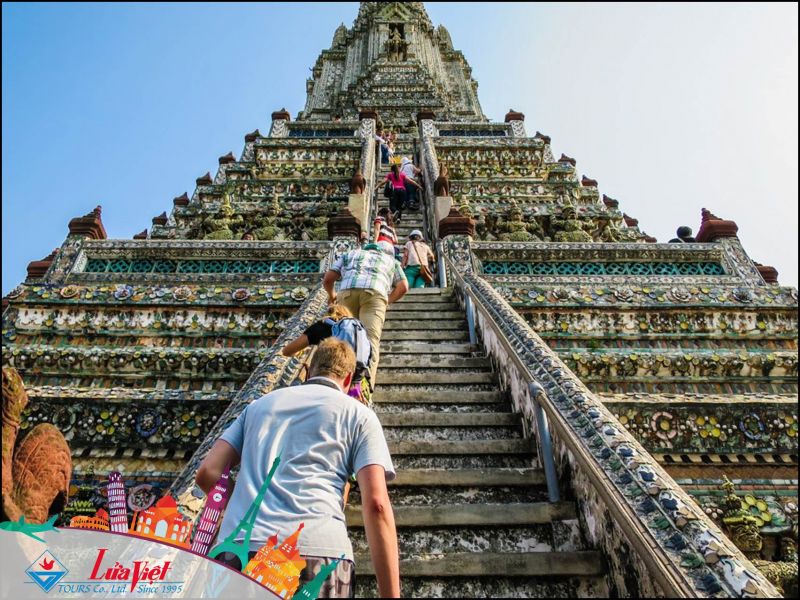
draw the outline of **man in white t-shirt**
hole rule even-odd
[[[315,571],[343,555],[320,597],[353,597],[355,588],[353,552],[347,532],[343,506],[343,492],[349,476],[355,472],[360,489],[364,526],[377,579],[379,595],[383,597],[399,597],[399,561],[395,523],[386,485],[396,475],[379,420],[373,411],[345,394],[355,369],[355,356],[348,343],[330,337],[319,345],[309,368],[309,378],[305,384],[274,391],[249,404],[217,441],[199,468],[196,483],[208,494],[227,465],[242,465],[218,535],[220,541],[234,532],[258,494],[276,457],[280,455],[281,460],[259,508],[251,536],[250,557],[274,535],[284,539],[303,523],[297,547],[307,564],[300,577],[300,585],[312,579]],[[220,558],[239,569],[238,560],[231,554]]]

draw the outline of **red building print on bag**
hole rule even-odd
[[[81,515],[71,518],[69,526],[71,528],[75,528],[104,531],[109,531],[109,514],[102,508],[97,511],[95,516],[91,517]]]
[[[185,517],[178,511],[176,501],[168,495],[163,497],[153,506],[143,511],[135,513],[129,533],[142,537],[161,541],[188,548],[193,523],[191,519]]]
[[[302,570],[306,565],[306,561],[301,557],[297,546],[300,533],[303,527],[302,522],[297,530],[279,546],[274,546],[277,542],[277,536],[271,537],[249,562],[243,571],[246,575],[259,582],[281,598],[288,600],[293,596],[299,586],[299,577]]]

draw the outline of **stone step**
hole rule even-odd
[[[521,424],[510,426],[427,426],[405,426],[393,427],[385,426],[383,430],[385,438],[388,443],[398,442],[437,441],[452,441],[456,440],[465,441],[469,440],[482,441],[494,440],[503,441],[523,438],[523,433]]]
[[[423,391],[403,391],[384,388],[383,389],[379,383],[371,399],[377,404],[390,403],[453,404],[486,404],[503,403],[505,399],[500,391],[450,391],[438,392],[434,395]]]
[[[421,320],[425,320],[431,317],[431,311],[420,311],[399,310],[395,311],[387,311],[386,322],[394,321]],[[438,320],[447,320],[449,319],[458,320],[465,323],[465,313],[459,310],[454,310],[450,311],[447,310],[443,311],[436,311],[435,316]]]
[[[542,502],[548,502],[546,486],[493,486],[477,487],[433,485],[429,486],[403,486],[390,488],[390,495],[392,506],[430,506],[446,504],[462,504],[475,505]],[[361,497],[358,488],[354,486],[347,501],[354,506],[361,504]],[[586,549],[582,548],[560,548],[563,549]],[[565,523],[569,521],[561,521],[557,523]]]
[[[450,330],[442,331],[418,330],[406,330],[398,331],[390,330],[388,331],[383,331],[381,340],[393,341],[404,340],[419,340],[421,341],[428,340],[432,341],[437,340],[469,341],[469,335],[468,331],[454,331]]]
[[[379,365],[381,369],[394,368],[437,369],[462,369],[466,368],[481,369],[491,369],[491,363],[488,358],[466,358],[461,355],[433,353],[426,356],[397,354],[382,352]]]
[[[605,577],[570,576],[504,576],[500,575],[482,576],[461,576],[451,577],[447,575],[424,577],[407,577],[401,572],[400,582],[402,598],[546,598],[550,599],[585,598],[598,598],[609,597],[608,585]],[[359,572],[356,581],[355,598],[379,598],[375,576],[361,574],[360,563],[357,568]]]
[[[533,467],[536,454],[532,452],[527,454],[480,454],[474,455],[466,454],[450,455],[446,454],[436,455],[400,454],[391,456],[396,470],[419,469],[490,469],[502,468],[511,469]]]
[[[454,470],[432,469],[410,469],[398,471],[395,479],[387,484],[391,487],[396,486],[410,487],[415,486],[456,486],[461,487],[520,486],[541,485],[545,483],[544,471],[540,469],[529,468],[509,469],[499,468],[497,469],[460,469]]]
[[[433,576],[451,577],[468,576],[489,576],[493,577],[512,576],[598,576],[603,574],[605,567],[601,553],[594,551],[583,551],[579,552],[568,552],[470,553],[447,553],[443,555],[424,555],[413,558],[401,558],[400,563],[400,572],[403,578]],[[354,557],[359,573],[374,575],[374,569],[368,554]]]
[[[433,413],[419,412],[417,413],[385,413],[378,416],[383,427],[508,427],[517,425],[520,421],[520,416],[513,413]]]
[[[382,357],[392,354],[427,354],[431,355],[438,354],[473,354],[478,352],[478,347],[472,344],[412,342],[382,342],[380,348]]]
[[[387,310],[387,317],[394,312],[414,311],[415,312],[424,312],[429,315],[433,313],[444,312],[461,311],[458,305],[454,300],[450,300],[439,302],[428,301],[422,302],[417,301],[419,298],[413,298],[412,301],[406,301],[406,297],[400,301],[389,306]]]
[[[460,320],[443,320],[435,319],[427,320],[423,319],[409,320],[386,319],[383,329],[384,332],[398,330],[410,330],[417,329],[421,326],[427,327],[433,330],[466,330],[467,323],[462,314]]]
[[[491,525],[482,526],[478,525],[459,527],[446,526],[425,528],[416,528],[400,527],[396,529],[401,561],[420,555],[437,554],[441,555],[453,551],[467,552],[477,554],[497,552],[549,552],[557,550],[554,541],[552,523],[540,524],[516,525],[505,526]],[[369,554],[369,547],[363,528],[349,528],[348,532],[355,554]]]
[[[431,506],[398,506],[393,509],[396,526],[401,527],[443,527],[448,526],[457,527],[494,525],[509,526],[549,523],[553,521],[576,518],[575,502],[538,502],[536,503],[491,504],[483,505],[461,504],[450,504]],[[361,506],[348,506],[345,513],[348,527],[364,527]]]
[[[383,372],[379,364],[378,382],[379,386],[383,386],[395,384],[409,385],[420,384],[424,385],[431,384],[451,384],[456,386],[460,386],[464,384],[487,384],[492,383],[496,380],[494,374],[490,372],[470,372],[454,374],[448,372],[444,373],[434,372],[425,373],[405,372],[392,369]]]
[[[406,297],[411,296],[433,296],[452,297],[452,291],[447,288],[443,290],[440,288],[414,288],[409,291]]]
[[[531,439],[513,439],[509,440],[454,440],[388,442],[391,455],[475,455],[498,454],[527,454],[534,451],[534,445]]]
[[[393,403],[377,403],[373,404],[373,409],[379,416],[385,414],[391,414],[412,413],[419,414],[423,413],[434,414],[444,413],[455,414],[487,414],[508,412],[510,409],[510,404],[506,401],[496,403],[466,403],[462,404],[442,403],[405,403],[401,402]]]

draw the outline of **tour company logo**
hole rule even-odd
[[[62,563],[49,551],[46,551],[29,566],[25,573],[46,593],[50,591],[68,572]]]
[[[117,595],[144,594],[156,594],[168,597],[182,592],[184,582],[165,580],[173,567],[172,561],[154,562],[146,560],[137,560],[127,565],[109,558],[107,548],[97,548],[97,555],[86,580],[80,581],[61,581],[69,571],[50,551],[46,551],[24,571],[44,592],[48,593],[57,586],[56,592],[73,595],[93,593]]]

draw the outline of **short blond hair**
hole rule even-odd
[[[334,321],[338,321],[344,318],[352,318],[353,316],[352,312],[344,306],[339,304],[334,304],[329,307],[327,311],[326,316],[334,320]]]
[[[327,376],[339,379],[343,379],[354,372],[356,367],[356,360],[355,353],[347,342],[331,337],[320,343],[311,361],[309,368],[309,377]]]

